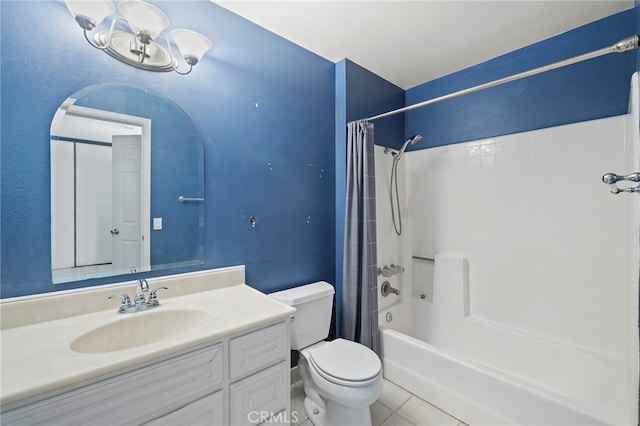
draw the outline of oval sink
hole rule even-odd
[[[69,346],[72,351],[80,353],[102,353],[122,350],[157,342],[190,330],[204,323],[209,319],[209,315],[204,311],[187,309],[183,310],[164,310],[160,307],[158,311],[143,312],[128,314],[126,318],[98,327],[76,338]]]

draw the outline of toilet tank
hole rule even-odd
[[[313,283],[269,294],[269,296],[285,304],[296,308],[297,310],[292,326],[291,349],[299,350],[321,341],[328,337],[331,321],[333,302],[334,289],[332,285],[323,281]]]

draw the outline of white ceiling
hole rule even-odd
[[[347,58],[404,89],[412,87],[578,27],[585,24],[633,7],[633,0],[571,0],[537,1],[514,0],[508,1],[392,1],[352,0],[348,1],[313,0],[283,1],[261,0],[257,1],[236,0],[232,1],[214,1],[219,5],[333,62]],[[607,46],[607,41],[593,49]]]

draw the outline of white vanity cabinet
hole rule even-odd
[[[229,424],[236,426],[257,424],[262,422],[271,414],[275,414],[289,408],[290,380],[289,356],[290,352],[290,342],[287,322],[281,322],[258,331],[245,334],[231,339],[229,343],[230,352],[229,376],[231,381],[229,389],[230,407]],[[285,350],[287,355],[282,357]]]
[[[143,425],[249,425],[264,422],[266,413],[276,414],[290,409],[290,360],[289,319],[223,337],[217,342],[180,353],[174,356],[128,368],[108,377],[104,376],[93,382],[85,382],[83,386],[48,393],[46,398],[32,397],[27,401],[13,403],[0,417],[1,425]]]
[[[177,410],[144,424],[146,426],[166,426],[189,425],[224,425],[224,392],[221,390],[209,395],[208,395]]]

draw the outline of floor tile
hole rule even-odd
[[[414,396],[412,396],[408,401],[397,410],[397,413],[403,417],[416,424],[420,424],[422,426],[458,426],[459,421],[432,405]]]
[[[376,401],[370,408],[372,424],[374,426],[378,426],[382,424],[393,412],[388,408],[383,405],[379,402]]]
[[[305,396],[303,387],[302,382],[298,382],[291,387],[291,414],[292,412],[291,421],[292,419],[291,425],[298,425],[303,424],[309,418],[304,408],[304,400]],[[294,418],[293,413],[297,413]]]
[[[385,379],[383,383],[383,388],[380,398],[370,408],[372,426],[468,426],[434,406],[412,394],[399,386]],[[291,414],[296,413],[295,420],[291,425],[300,426],[313,426],[304,408],[304,401],[305,397],[303,383],[299,381],[291,386]],[[289,419],[294,420],[293,414]]]
[[[388,408],[394,411],[396,410],[412,396],[412,394],[402,388],[391,382],[385,379],[383,382],[383,388],[382,393],[378,400],[380,402]]]
[[[387,419],[381,426],[417,426],[415,425],[399,415],[394,413],[394,414]]]

